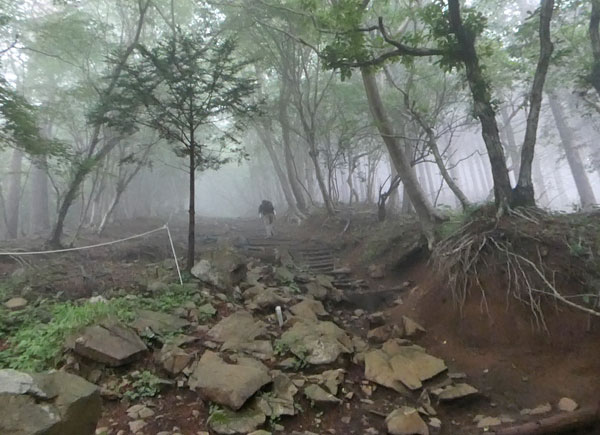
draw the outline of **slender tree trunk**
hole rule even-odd
[[[18,237],[19,224],[20,220],[21,186],[22,164],[23,154],[21,150],[16,148],[13,150],[10,167],[10,179],[7,200],[7,231],[9,239],[14,239]]]
[[[495,200],[499,213],[503,212],[512,204],[512,190],[507,166],[495,116],[495,112],[491,100],[490,86],[482,71],[475,46],[475,35],[463,25],[460,9],[460,0],[448,0],[448,4],[451,30],[456,36],[459,48],[459,53],[465,66],[467,81],[470,88],[474,103],[474,111],[482,126],[482,136],[487,149],[493,177]]]
[[[537,132],[543,95],[543,90],[553,50],[550,31],[550,23],[552,18],[554,6],[554,0],[542,0],[540,10],[540,22],[539,26],[540,48],[540,53],[529,99],[529,104],[530,108],[527,121],[525,137],[521,151],[521,163],[517,185],[513,191],[512,206],[535,206],[535,197],[532,173],[532,165],[534,157],[535,146],[537,139]]]
[[[514,130],[512,126],[511,121],[505,108],[501,108],[501,114],[503,125],[503,131],[506,138],[507,150],[511,160],[512,171],[514,175],[515,180],[517,180],[519,175],[520,169],[520,152],[516,140]]]
[[[591,0],[592,7],[589,26],[589,33],[593,57],[593,61],[590,74],[588,78],[589,82],[594,88],[600,97],[600,32],[599,28],[600,24],[600,0]]]
[[[296,200],[289,184],[286,176],[280,164],[279,159],[273,145],[273,142],[271,132],[268,128],[264,124],[262,128],[256,129],[270,157],[286,201],[292,214],[300,218],[305,218],[306,216],[298,209]]]
[[[546,185],[543,173],[542,173],[540,165],[539,158],[535,158],[533,162],[533,171],[534,181],[536,185],[536,189],[539,195],[537,199],[543,208],[544,207],[548,206],[547,201],[548,203],[548,194]]]
[[[190,272],[193,267],[195,262],[195,183],[196,161],[195,162],[196,145],[194,141],[194,134],[192,130],[191,134],[189,162],[189,206],[188,211],[189,215],[188,224],[188,245],[186,270]]]
[[[399,189],[396,188],[390,196],[387,202],[387,207],[388,209],[393,211],[397,209],[398,205],[399,195]],[[390,169],[390,179],[393,180],[398,174],[398,173],[391,160],[389,161]]]
[[[107,141],[95,155],[96,148],[100,142],[101,125],[95,125],[92,131],[88,155],[89,161],[81,165],[77,168],[61,204],[55,225],[49,242],[50,246],[59,247],[64,227],[64,221],[81,185],[90,171],[92,170],[94,165],[101,161],[112,149],[116,145],[117,141]],[[145,0],[139,2],[139,15],[135,35],[112,72],[110,82],[107,88],[102,92],[102,97],[106,97],[112,95],[122,71],[129,57],[134,50],[139,40],[145,19],[146,13],[150,4],[150,0]]]
[[[50,228],[49,209],[49,192],[47,168],[46,156],[40,156],[34,160],[32,171],[32,188],[31,217],[32,226],[31,229],[34,234],[42,233],[46,231]]]
[[[327,189],[319,163],[318,158],[318,152],[314,143],[310,143],[310,150],[309,155],[313,163],[315,169],[315,173],[318,185],[328,214],[332,215],[336,213],[335,212],[330,198]]]
[[[282,135],[284,155],[284,159],[287,172],[287,176],[291,190],[296,201],[296,208],[304,215],[307,211],[307,207],[303,192],[297,178],[296,169],[291,148],[290,129],[289,116],[287,108],[290,102],[290,96],[287,84],[282,84],[282,87],[280,91],[279,110],[279,120],[282,131]]]
[[[561,141],[562,146],[565,152],[568,163],[578,191],[582,208],[587,209],[597,203],[596,199],[586,171],[585,167],[575,144],[574,133],[569,125],[561,103],[557,96],[553,94],[549,96],[549,103]]]
[[[397,140],[391,123],[385,111],[373,72],[363,68],[361,71],[362,78],[370,108],[374,119],[381,136],[385,144],[414,207],[417,213],[424,232],[431,246],[434,240],[433,226],[444,219],[433,207],[426,197],[415,175],[409,159],[405,154],[403,149]]]

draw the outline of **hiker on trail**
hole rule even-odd
[[[272,202],[267,200],[263,200],[260,205],[258,210],[259,216],[263,221],[265,228],[267,238],[271,238],[274,234],[273,226],[275,218],[276,213]]]

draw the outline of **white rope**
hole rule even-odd
[[[141,234],[131,236],[113,241],[107,242],[91,245],[86,246],[43,251],[15,252],[0,252],[0,256],[12,256],[35,255],[39,255],[56,253],[69,252],[90,249],[105,246],[111,245],[134,239],[144,237],[153,233],[163,230],[167,229],[166,225],[161,227]]]
[[[168,225],[166,224],[161,227],[139,234],[116,240],[113,241],[78,247],[41,251],[8,252],[0,252],[0,256],[13,256],[15,257],[27,255],[40,255],[58,253],[78,251],[112,245],[135,239],[144,237],[157,232],[165,230],[168,236],[178,275],[180,283],[183,286],[183,281],[174,245]]]

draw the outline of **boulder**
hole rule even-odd
[[[227,245],[223,245],[202,254],[202,259],[191,269],[191,274],[205,283],[222,290],[231,289],[237,285],[245,279],[247,272],[247,265],[246,258],[239,254],[233,247]]]
[[[416,409],[409,407],[402,407],[402,408],[395,410],[387,416],[385,421],[386,423],[388,433],[394,435],[429,435],[429,430],[427,424],[422,419]]]
[[[262,335],[266,334],[266,328],[264,322],[255,320],[249,312],[245,311],[238,311],[223,319],[208,331],[208,337],[212,340],[222,343],[229,342],[245,342],[252,341]]]
[[[245,291],[243,296],[248,308],[252,310],[256,310],[271,309],[278,305],[283,305],[289,303],[290,299],[281,294],[280,289],[270,288],[266,288],[262,285],[258,285],[250,288]]]
[[[374,350],[365,355],[365,375],[367,379],[402,393],[407,392],[403,386],[411,390],[416,390],[422,387],[422,382],[431,378],[441,373],[447,369],[444,361],[428,354],[421,347],[412,345],[408,346],[401,345],[402,341],[390,340],[384,344],[382,350]]]
[[[130,324],[139,334],[149,330],[158,335],[164,335],[176,332],[189,325],[188,321],[179,317],[165,313],[146,310],[138,310],[136,314],[137,318]]]
[[[88,327],[75,339],[74,351],[78,354],[97,362],[113,367],[121,366],[131,362],[141,356],[147,349],[146,345],[133,330],[119,323],[104,323]]]
[[[158,360],[164,370],[172,376],[175,376],[181,373],[193,360],[193,356],[189,354],[182,349],[175,345],[169,344],[163,346],[158,356]]]
[[[219,404],[225,405],[235,410],[240,409],[248,399],[262,387],[272,381],[267,368],[258,361],[245,358],[238,358],[238,364],[229,364],[222,360],[216,353],[206,350],[189,379],[190,389],[197,390],[208,399]]]
[[[6,303],[5,301],[4,305],[7,309],[15,311],[23,309],[27,306],[28,302],[27,300],[21,297],[10,298]]]
[[[322,321],[312,322],[301,319],[288,330],[282,334],[280,342],[283,346],[289,348],[294,355],[310,364],[316,365],[333,363],[343,353],[352,353],[353,347],[351,338],[340,328],[334,322]]]
[[[101,398],[98,388],[94,385],[77,376],[62,372],[52,372],[36,374],[29,374],[12,370],[0,370],[0,407],[2,414],[0,421],[0,434],[36,435],[40,434],[49,435],[90,435],[95,433],[96,426],[101,414]]]
[[[247,434],[254,431],[266,421],[266,417],[264,413],[258,409],[254,408],[249,408],[238,412],[234,412],[227,409],[219,409],[212,412],[208,419],[208,425],[215,433],[224,435],[243,434]]]
[[[316,404],[337,404],[342,402],[342,401],[330,393],[329,393],[319,386],[313,384],[308,386],[304,389],[304,393],[307,398]]]
[[[488,427],[498,426],[502,424],[502,422],[500,418],[495,417],[491,417],[487,416],[489,417],[482,417],[477,423],[477,427],[483,429],[490,428]]]
[[[295,316],[309,320],[318,320],[318,316],[324,316],[328,315],[328,313],[321,302],[317,300],[307,298],[298,303],[294,305],[290,308],[291,313]]]
[[[368,380],[389,388],[394,390],[402,394],[407,394],[407,389],[405,388],[403,383],[394,372],[389,362],[389,356],[381,350],[373,350],[365,354],[365,378]],[[416,383],[418,379],[415,377],[408,383]]]

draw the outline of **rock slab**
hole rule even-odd
[[[119,323],[106,323],[87,327],[78,337],[75,341],[74,350],[77,354],[106,365],[113,367],[121,366],[131,362],[138,358],[147,348],[145,344],[137,334],[131,329]]]
[[[240,409],[248,399],[262,387],[272,381],[268,369],[258,361],[247,358],[239,358],[238,364],[229,364],[222,360],[216,353],[206,350],[189,380],[189,385],[192,390],[197,390],[211,401],[227,406],[235,410]]]
[[[80,377],[63,372],[52,372],[36,374],[29,374],[12,370],[0,370],[0,406],[2,417],[0,421],[0,433],[8,435],[90,435],[95,433],[97,423],[101,415],[101,398],[98,388]]]

